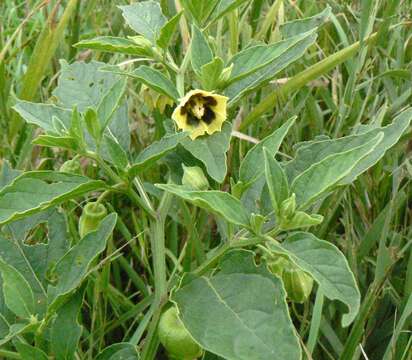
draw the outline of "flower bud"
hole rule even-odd
[[[290,266],[290,261],[285,257],[281,255],[279,255],[274,258],[272,258],[268,261],[268,265],[269,269],[271,272],[279,277],[282,277],[284,269]]]
[[[64,172],[69,173],[81,175],[81,166],[79,161],[77,160],[71,159],[73,160],[69,160],[63,163],[60,168],[60,172]]]
[[[292,218],[296,210],[296,198],[295,194],[292,194],[289,198],[283,201],[280,207],[280,214],[281,218],[286,219],[288,219]]]
[[[298,267],[285,256],[281,255],[276,255],[276,257],[268,259],[268,267],[271,272],[282,279],[288,298],[293,301],[299,303],[305,302],[309,297],[311,293],[313,285],[313,278]]]
[[[293,302],[302,303],[306,301],[309,297],[311,293],[313,285],[313,278],[309,275],[299,268],[294,266],[283,271],[282,279],[288,296]]]
[[[85,205],[79,221],[79,233],[81,238],[82,238],[89,233],[96,230],[103,219],[107,214],[107,210],[104,205],[94,202],[90,202]]]
[[[201,168],[197,166],[190,167],[186,167],[183,163],[183,169],[184,173],[182,179],[182,184],[188,186],[189,186],[197,190],[207,190],[209,186],[209,183],[203,172]]]
[[[171,359],[182,360],[192,360],[202,355],[202,349],[193,339],[188,331],[184,326],[177,314],[177,310],[175,306],[173,306],[163,313],[161,316],[158,327],[158,333],[159,339],[164,348],[165,348]]]

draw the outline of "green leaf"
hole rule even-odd
[[[296,194],[297,203],[300,208],[304,208],[340,182],[344,177],[348,175],[358,162],[373,151],[382,140],[384,136],[382,131],[371,140],[359,146],[345,152],[330,155],[319,162],[315,163],[302,173],[295,178],[291,185],[291,192]]]
[[[214,9],[217,3],[218,3],[222,0],[210,0],[206,1],[192,0],[182,0],[182,5],[185,10],[189,12],[197,24],[201,25],[208,17]]]
[[[321,12],[311,17],[296,20],[284,23],[280,25],[280,31],[283,37],[286,38],[292,37],[305,32],[310,31],[320,26],[324,23],[328,21],[331,15],[331,10],[330,6],[326,6],[326,8]]]
[[[266,181],[274,210],[278,215],[281,203],[289,197],[289,187],[286,175],[280,165],[266,147],[263,148],[264,152],[265,170]]]
[[[85,236],[62,257],[55,267],[53,275],[57,278],[57,285],[54,287],[50,286],[48,290],[49,305],[48,312],[53,313],[82,282],[87,275],[87,272],[94,259],[105,249],[107,241],[112,233],[118,217],[115,213],[111,213],[103,219],[96,231],[90,232]]]
[[[71,150],[77,150],[78,148],[78,143],[76,138],[69,136],[62,136],[42,135],[37,136],[32,142],[34,144],[47,147],[57,147],[66,149]]]
[[[47,360],[49,359],[46,353],[40,349],[25,343],[19,342],[15,342],[15,345],[17,350],[20,355],[22,360]]]
[[[132,40],[127,39],[119,37],[105,36],[100,36],[95,38],[83,40],[75,44],[74,47],[81,49],[90,49],[107,52],[119,53],[141,57],[151,57],[152,53],[145,46],[140,46]]]
[[[311,33],[301,33],[299,35],[286,40],[280,41],[276,43],[267,45],[258,45],[247,48],[234,55],[232,59],[229,61],[229,65],[233,66],[230,77],[228,80],[228,85],[240,80],[268,65],[275,62],[279,65],[288,61],[290,56],[293,58],[293,49],[304,40],[314,35]]]
[[[203,65],[210,63],[213,59],[213,53],[209,45],[205,36],[199,28],[195,25],[193,25],[192,30],[191,53],[191,62],[193,70],[199,75],[201,74],[201,69]]]
[[[190,188],[184,186],[172,184],[156,184],[157,187],[174,194],[200,207],[215,213],[223,217],[229,222],[248,228],[250,227],[249,220],[250,214],[245,210],[240,201],[228,193],[219,191],[194,191]]]
[[[114,114],[121,104],[123,97],[125,93],[127,83],[126,79],[122,78],[113,84],[105,95],[101,100],[97,108],[97,114],[102,130],[106,129]]]
[[[202,87],[205,90],[211,91],[216,89],[219,85],[221,75],[224,68],[224,64],[223,60],[219,57],[215,57],[212,61],[206,64],[201,67],[200,75],[201,79]]]
[[[287,230],[289,231],[295,229],[304,228],[320,224],[323,220],[323,216],[318,214],[308,214],[302,211],[296,211],[293,216],[289,219],[282,219],[280,224],[281,230],[285,231]]]
[[[158,141],[154,142],[147,147],[140,153],[138,154],[130,168],[129,172],[132,176],[140,172],[149,167],[155,163],[161,158],[174,149],[187,135],[186,133],[180,132],[175,134],[165,136]]]
[[[183,147],[204,164],[209,175],[216,181],[220,183],[223,182],[227,172],[226,158],[226,154],[229,149],[231,136],[232,125],[227,121],[223,124],[221,132],[215,132],[214,134],[200,137],[194,140],[187,138],[183,139],[181,143]]]
[[[29,102],[28,101],[18,100],[16,104],[12,107],[27,123],[36,125],[40,127],[48,133],[54,134],[58,134],[60,132],[55,127],[53,120],[54,117],[59,119],[68,129],[70,128],[71,118],[71,111],[66,109],[61,108],[51,104],[41,104]]]
[[[102,128],[99,120],[97,116],[97,112],[92,108],[88,108],[84,116],[84,118],[87,130],[89,135],[93,138],[96,143],[100,143],[100,141],[102,134]]]
[[[31,216],[9,224],[4,227],[4,231],[7,231],[7,237],[0,236],[0,256],[7,264],[16,268],[29,284],[33,293],[35,302],[35,312],[40,318],[44,315],[46,307],[46,287],[48,282],[47,273],[66,252],[69,246],[66,217],[56,211],[44,211]],[[47,241],[31,245],[27,245],[25,241],[27,237],[34,228],[47,220],[48,233],[48,237]]]
[[[97,356],[96,360],[139,360],[139,355],[137,351],[135,346],[129,343],[124,342],[122,343],[117,343],[110,346],[106,348]]]
[[[54,320],[50,332],[50,338],[51,348],[56,360],[71,360],[75,359],[75,352],[78,347],[78,343],[81,335],[82,329],[77,320],[82,303],[83,297],[83,290],[80,290],[67,302],[63,306],[58,309],[56,318]]]
[[[2,279],[3,293],[6,305],[15,315],[21,318],[30,319],[30,317],[35,315],[34,296],[29,284],[25,278],[12,266],[8,264],[0,257],[0,271]]]
[[[167,20],[163,14],[159,5],[158,2],[152,1],[145,1],[119,7],[122,11],[123,16],[127,23],[133,30],[149,39],[154,44],[155,44],[161,30],[161,29]]]
[[[52,93],[58,100],[59,106],[70,109],[76,107],[80,112],[84,112],[88,107],[97,108],[101,100],[119,79],[118,75],[100,71],[100,69],[107,64],[95,61],[87,63],[81,62],[76,62],[69,64],[65,61],[61,59],[61,73],[58,79],[58,85]]]
[[[342,318],[342,325],[345,327],[352,323],[358,313],[360,301],[360,294],[355,279],[346,259],[339,249],[332,244],[320,239],[309,233],[301,232],[297,232],[288,237],[287,240],[279,244],[270,243],[270,247],[274,252],[287,255],[295,264],[310,274],[318,284],[324,295],[331,300],[338,300],[346,304],[349,311]]]
[[[233,105],[245,95],[265,85],[281,71],[293,62],[300,58],[309,47],[314,44],[317,36],[315,32],[313,31],[296,36],[298,37],[285,40],[288,44],[290,42],[294,44],[289,46],[286,45],[284,51],[263,66],[259,67],[257,71],[253,71],[252,72],[253,66],[257,66],[253,62],[245,69],[236,71],[235,75],[241,76],[241,79],[234,82],[226,88],[224,94],[230,98],[229,105]],[[243,71],[252,71],[249,75],[243,77]],[[269,45],[274,49],[276,49],[276,45]],[[249,55],[254,56],[253,50]],[[266,54],[265,59],[270,58]],[[274,53],[279,50],[273,50]],[[263,53],[264,48],[262,48]]]
[[[21,170],[12,169],[8,161],[4,159],[2,166],[0,176],[0,190],[5,186],[9,184],[17,177],[21,174]]]
[[[295,123],[296,117],[292,117],[280,127],[249,150],[242,162],[240,166],[239,175],[240,181],[246,184],[255,181],[264,171],[265,167],[263,151],[263,148],[266,147],[270,154],[274,157],[277,153],[284,138],[287,134],[291,126]]]
[[[106,186],[104,182],[99,180],[92,180],[86,177],[77,175],[48,171],[33,171],[24,173],[16,178],[12,183],[5,187],[0,192],[0,225],[25,217],[86,193],[92,191],[105,188]]]
[[[165,49],[168,47],[171,40],[175,32],[180,19],[183,13],[183,11],[181,11],[178,13],[173,17],[160,29],[160,33],[157,40],[157,45],[162,48]]]
[[[118,142],[117,139],[112,136],[108,134],[104,136],[104,142],[113,164],[117,167],[122,170],[122,171],[126,169],[128,165],[128,161],[127,154],[125,151]]]
[[[256,267],[253,260],[253,254],[245,251],[237,251],[228,255],[223,261],[222,271],[212,277],[203,277],[195,279],[179,289],[173,294],[172,299],[177,305],[180,318],[192,336],[203,348],[228,360],[286,360],[299,360],[301,356],[300,346],[289,315],[282,284],[279,279],[269,273],[267,269],[262,266]]]
[[[410,108],[405,110],[396,117],[393,122],[385,127],[379,127],[364,133],[343,137],[339,139],[308,142],[298,148],[295,159],[286,164],[285,169],[289,179],[293,180],[298,174],[302,173],[313,164],[321,161],[325,158],[333,154],[344,152],[359,146],[373,139],[380,132],[384,132],[384,137],[380,144],[375,148],[373,152],[359,162],[351,171],[352,172],[340,181],[341,185],[347,184],[353,181],[358,176],[382,158],[387,150],[397,143],[399,139],[408,127],[412,119],[412,109]]]
[[[160,93],[169,97],[175,101],[178,101],[179,95],[175,86],[163,73],[148,66],[142,65],[131,73],[126,74],[130,76],[139,80],[149,87]]]

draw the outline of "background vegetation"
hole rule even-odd
[[[320,136],[340,137],[349,134],[355,126],[362,124],[385,124],[400,110],[412,102],[412,2],[398,0],[332,1],[288,1],[254,0],[234,14],[227,15],[221,23],[222,29],[210,29],[212,34],[239,33],[239,41],[226,35],[222,40],[222,47],[234,52],[251,41],[268,41],[276,39],[279,23],[316,14],[328,5],[333,9],[330,21],[320,29],[317,41],[302,58],[268,86],[243,100],[233,116],[240,135],[232,140],[228,161],[229,175],[239,167],[240,160],[255,141],[263,138],[295,114],[299,118],[282,145],[282,153],[294,154],[294,144]],[[318,302],[314,294],[311,303],[293,307],[294,321],[305,344],[312,324],[319,324],[319,335],[315,343],[311,343],[304,356],[316,359],[348,359],[345,355],[355,347],[353,358],[411,360],[412,267],[411,208],[412,143],[410,129],[381,161],[350,186],[343,188],[327,199],[319,211],[325,216],[324,223],[312,229],[314,234],[337,245],[345,254],[361,290],[362,302],[358,318],[350,328],[341,328],[340,318],[345,309],[342,305],[325,300],[323,314],[319,314]],[[58,1],[0,0],[0,162],[22,170],[41,169],[57,169],[73,153],[35,146],[31,142],[37,130],[22,121],[11,108],[17,98],[45,103],[50,97],[60,70],[59,59],[88,61],[92,59],[115,64],[130,60],[129,56],[79,49],[72,46],[80,40],[102,35],[124,36],[134,35],[124,23],[118,6],[129,2],[101,0]],[[87,288],[80,318],[83,329],[78,355],[82,359],[93,359],[100,350],[114,342],[139,340],[147,325],[145,316],[152,294],[152,281],[147,234],[148,219],[123,197],[109,195],[108,201],[126,222],[118,222],[114,236],[105,254],[105,262],[101,270],[94,272],[89,282],[98,284]],[[180,224],[171,218],[167,219],[168,266],[171,272],[176,263],[187,272],[203,261],[206,251],[217,244],[216,225],[206,214],[176,199],[176,212],[181,218]],[[154,93],[134,81],[129,81],[127,89],[129,101],[129,125],[132,130],[132,152],[137,152],[160,137],[165,132],[161,121],[171,115],[171,109],[152,111]],[[361,49],[345,61],[285,97],[280,93],[271,109],[258,117],[257,121],[244,124],[245,117],[261,100],[275,91],[289,78],[319,61],[361,39]],[[76,238],[80,202],[67,204],[72,237]],[[166,182],[162,165],[146,171],[143,180]],[[175,40],[174,54],[178,59],[184,55],[187,38]],[[175,11],[175,1],[161,1],[163,6],[172,15]],[[6,346],[0,353],[9,358],[21,358]],[[46,229],[39,227],[29,238],[34,242]],[[98,170],[85,161],[84,166],[91,175]],[[372,42],[362,43],[374,30],[377,34]],[[183,246],[188,247],[183,258],[176,258]]]

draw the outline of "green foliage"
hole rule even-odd
[[[223,261],[219,273],[211,277],[200,277],[183,286],[174,294],[172,299],[176,302],[181,319],[194,338],[202,347],[227,359],[265,359],[269,358],[278,359],[297,359],[301,357],[300,348],[287,309],[284,290],[279,280],[262,267],[256,267],[253,261],[253,254],[243,251],[239,254],[230,252]]]

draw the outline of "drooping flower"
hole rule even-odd
[[[206,133],[210,135],[217,131],[221,131],[222,125],[226,119],[227,115],[226,107],[228,98],[227,97],[210,92],[196,89],[189,92],[181,99],[180,103],[174,111],[171,118],[175,121],[179,129],[189,131],[192,140]]]

